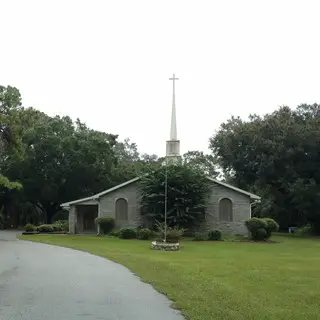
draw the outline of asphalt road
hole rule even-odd
[[[184,319],[179,312],[170,308],[170,301],[164,296],[158,293],[149,285],[142,282],[126,268],[110,261],[93,255],[65,248],[57,247],[44,244],[15,240],[16,236],[14,232],[0,231],[0,320],[36,320],[40,319],[51,320],[95,319],[114,320],[180,320]]]

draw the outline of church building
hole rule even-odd
[[[140,211],[139,191],[138,187],[140,176],[91,196],[61,204],[63,208],[69,210],[69,232],[73,234],[78,233],[97,233],[94,221],[95,217],[109,216],[115,219],[116,228],[127,227],[136,227],[141,224]],[[253,204],[260,201],[260,197],[254,194],[225,183],[208,176],[208,180],[212,183],[212,191],[208,200],[204,227],[205,231],[212,229],[217,229],[225,233],[237,235],[246,235],[247,231],[244,222],[251,218],[251,208]],[[179,79],[174,76],[170,79],[173,83],[173,90],[171,120],[170,140],[166,141],[166,161],[172,163],[180,160],[180,142],[177,137],[176,107],[175,100],[175,81]]]

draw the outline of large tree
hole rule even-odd
[[[20,146],[19,134],[17,130],[16,119],[17,112],[21,105],[21,97],[18,89],[10,86],[5,87],[0,85],[0,163],[4,163],[8,164],[10,161],[10,157],[14,154],[19,154]],[[17,190],[21,189],[22,185],[18,182],[13,181],[8,178],[1,166],[0,167],[0,228],[6,227],[11,224],[8,221],[5,209],[5,200],[8,199],[8,195]]]
[[[46,220],[50,221],[54,213],[58,211],[62,202],[90,195],[112,186],[111,172],[115,162],[113,147],[116,141],[116,136],[92,130],[78,120],[74,124],[69,117],[50,117],[43,113],[31,108],[25,109],[21,108],[18,114],[19,122],[24,124],[21,126],[22,156],[12,156],[6,162],[2,162],[1,166],[8,176],[13,179],[17,179],[23,183],[23,198],[19,201],[26,201],[32,204],[43,212]]]
[[[163,166],[156,170],[152,170],[147,174],[143,175],[140,182],[141,200],[141,213],[145,218],[152,223],[158,221],[163,223],[165,210],[165,183],[167,175],[167,222],[170,227],[177,227],[190,228],[203,221],[206,208],[206,202],[210,189],[210,184],[206,176],[202,170],[193,166],[185,165],[168,165],[167,168]]]
[[[151,169],[155,169],[159,167],[162,163],[163,159],[154,154],[140,154],[136,143],[132,142],[127,138],[122,141],[117,141],[114,147],[114,149],[116,160],[116,165],[114,166],[112,175],[114,184],[118,184],[136,177]]]
[[[300,105],[295,111],[287,107],[282,107],[270,114],[263,116],[251,115],[248,121],[233,117],[221,126],[217,133],[210,140],[210,148],[224,170],[239,187],[249,189],[260,194],[263,200],[261,205],[257,207],[256,214],[264,216],[271,216],[278,220],[281,226],[312,224],[316,232],[320,232],[320,166],[320,119],[317,115],[320,105]]]
[[[205,154],[205,153],[201,151],[197,151],[193,150],[195,151],[189,151],[182,156],[183,163],[190,165],[188,166],[193,166],[196,168],[198,168],[204,172],[204,173],[213,178],[218,176],[217,163],[217,162],[214,156],[209,154]]]

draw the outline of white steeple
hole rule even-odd
[[[175,94],[175,81],[180,79],[175,77],[175,74],[173,74],[173,77],[168,79],[173,81],[173,86],[172,107],[171,119],[170,136],[170,140],[167,141],[166,151],[166,155],[167,159],[169,158],[173,160],[178,160],[180,157],[180,142],[177,138],[177,130],[176,115]]]
[[[175,97],[175,80],[180,80],[177,78],[175,78],[175,74],[173,74],[173,78],[170,78],[168,79],[173,81],[173,88],[172,105],[171,123],[170,138],[171,141],[177,140],[177,132],[176,115]]]

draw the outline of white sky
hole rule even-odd
[[[23,96],[25,106],[32,106],[52,115],[70,115],[74,120],[78,117],[92,128],[120,135],[121,139],[128,137],[137,144],[141,152],[165,155],[165,140],[169,138],[172,84],[168,79],[174,71],[179,79],[176,86],[178,136],[181,141],[181,151],[194,150],[207,151],[209,138],[214,132],[231,114],[245,117],[250,113],[263,113],[272,111],[281,105],[295,106],[301,103],[320,102],[320,1],[290,1],[280,0],[188,1],[90,0],[85,1],[55,0],[26,1],[0,0],[0,84],[18,86]]]

